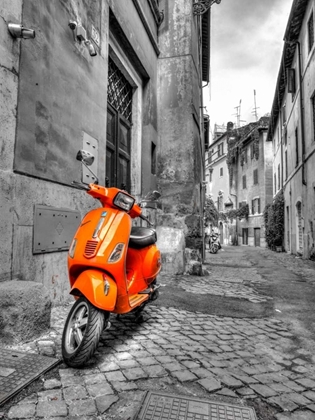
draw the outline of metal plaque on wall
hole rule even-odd
[[[93,173],[97,176],[98,174],[98,143],[97,139],[94,138],[87,134],[88,133],[83,132],[83,149],[90,152],[94,155],[94,159],[95,158],[93,163],[90,167]],[[95,182],[95,178],[87,168],[83,165],[82,166],[82,182],[87,183],[87,184]]]
[[[34,212],[33,244],[33,254],[44,253],[59,251],[68,250],[74,235],[80,223],[81,219],[80,212],[68,209],[64,209],[41,205],[35,205]]]

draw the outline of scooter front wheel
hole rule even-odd
[[[63,358],[66,364],[71,367],[79,367],[84,365],[93,355],[98,345],[101,333],[103,332],[105,318],[104,313],[95,307],[84,297],[80,297],[74,304],[71,309],[66,320],[62,338],[62,352]]]
[[[211,243],[210,249],[210,253],[214,254],[218,252],[219,247],[217,243],[213,243],[212,245]]]

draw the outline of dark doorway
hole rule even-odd
[[[255,247],[260,247],[260,228],[254,228],[254,243]]]
[[[243,227],[242,232],[243,245],[248,245],[248,228],[244,228]]]

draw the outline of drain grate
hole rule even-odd
[[[133,420],[156,420],[160,419],[167,420],[257,420],[255,412],[252,408],[224,403],[198,399],[184,396],[172,395],[149,391],[145,397],[137,414]]]
[[[0,348],[0,405],[2,405],[30,383],[36,379],[42,374],[50,369],[59,363],[60,360],[35,354],[22,353],[6,349]]]

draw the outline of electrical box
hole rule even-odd
[[[86,30],[81,26],[77,26],[76,31],[76,36],[79,41],[86,41],[87,37],[86,39]]]
[[[77,229],[81,221],[81,214],[77,211],[41,205],[35,205],[34,212],[33,241],[33,254],[47,253],[51,252],[68,250]]]

